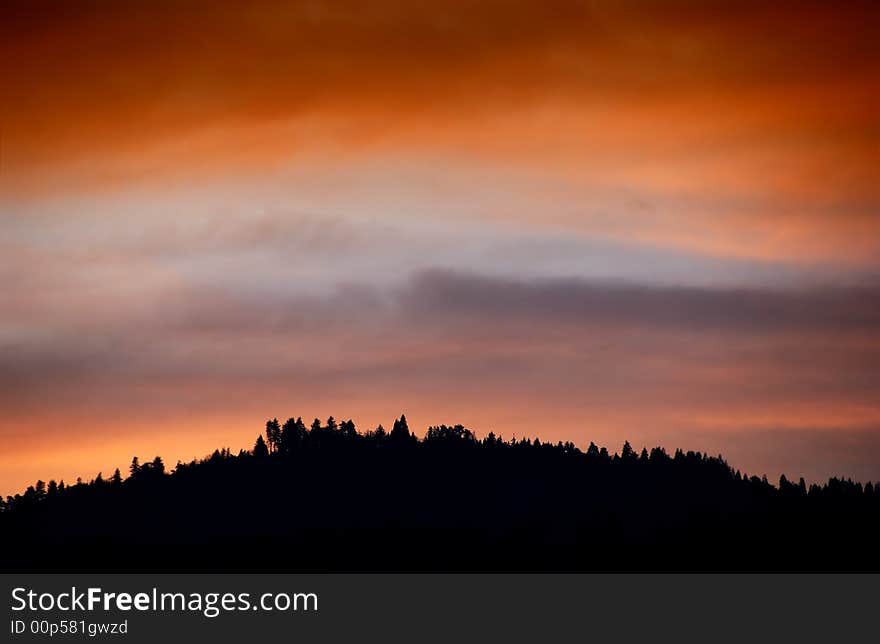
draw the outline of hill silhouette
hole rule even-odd
[[[552,444],[526,439],[504,441],[492,434],[480,439],[462,425],[430,427],[422,440],[414,437],[403,415],[387,433],[382,426],[361,435],[352,421],[315,420],[308,429],[301,419],[270,420],[251,451],[218,450],[202,460],[177,464],[169,473],[160,457],[143,463],[134,457],[127,478],[120,473],[70,485],[38,482],[24,493],[0,502],[0,542],[4,570],[235,571],[563,571],[880,570],[880,486],[831,478],[824,486],[780,479],[778,486],[733,469],[719,456],[657,448],[636,453],[627,442],[617,454],[592,444],[583,452],[569,442]]]

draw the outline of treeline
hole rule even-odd
[[[288,570],[678,570],[733,569],[860,570],[880,568],[876,541],[880,527],[880,486],[833,478],[821,486],[781,477],[777,485],[731,468],[722,457],[678,449],[671,455],[661,447],[635,452],[627,441],[615,454],[592,443],[584,452],[570,442],[545,443],[536,438],[502,439],[491,433],[481,439],[462,425],[429,427],[423,439],[416,438],[402,415],[387,432],[383,426],[361,434],[351,420],[315,420],[307,427],[301,418],[270,419],[251,450],[218,450],[204,459],[178,463],[168,473],[160,456],[143,463],[135,456],[125,478],[121,472],[72,485],[41,481],[0,504],[0,538],[21,569],[126,566],[130,568]],[[267,557],[246,557],[253,547]]]

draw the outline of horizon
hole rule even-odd
[[[414,429],[452,419],[476,432],[599,445],[680,448],[721,456],[742,472],[821,483],[831,477],[880,482],[880,52],[876,35],[880,6],[871,1],[750,3],[721,7],[677,0],[417,3],[379,2],[154,2],[142,7],[104,0],[61,7],[47,0],[10,0],[4,7],[0,46],[10,98],[0,108],[0,491],[15,495],[39,479],[87,479],[125,465],[132,455],[159,455],[171,462],[202,457],[203,445],[249,449],[267,409],[357,410],[357,427],[369,430],[405,411]]]
[[[788,481],[796,483],[800,479],[804,480],[807,486],[814,484],[825,485],[830,479],[851,480],[856,483],[880,485],[880,480],[860,480],[845,476],[830,476],[825,479],[811,479],[800,475],[796,472],[780,472],[778,476],[772,477],[761,471],[750,472],[742,469],[723,454],[691,449],[686,446],[648,445],[633,445],[627,439],[617,448],[590,440],[582,445],[563,439],[552,441],[544,440],[538,435],[505,436],[492,430],[482,433],[460,424],[436,423],[426,427],[424,432],[419,433],[409,426],[410,434],[420,442],[424,441],[430,428],[444,426],[460,426],[471,432],[479,443],[491,435],[500,442],[513,445],[524,439],[533,444],[536,439],[543,445],[557,446],[570,443],[582,454],[586,454],[590,445],[595,444],[599,450],[606,450],[611,458],[618,457],[628,443],[636,455],[658,449],[671,457],[677,452],[701,454],[705,457],[720,459],[729,466],[731,472],[742,474],[743,479],[756,477],[768,482],[774,487],[778,487],[779,478],[784,475]],[[192,457],[171,459],[160,453],[132,454],[125,464],[116,465],[108,469],[101,469],[93,475],[85,476],[78,474],[69,478],[59,477],[41,477],[29,485],[33,485],[40,481],[46,484],[53,482],[67,486],[76,485],[80,480],[89,485],[99,477],[107,482],[118,470],[122,475],[123,480],[129,478],[125,473],[135,458],[141,463],[149,463],[158,458],[163,462],[167,473],[173,473],[177,464],[187,465],[208,460],[214,454],[225,451],[232,455],[244,453],[252,454],[256,440],[266,440],[267,430],[263,430],[251,441],[252,445],[234,448],[228,445],[217,446]],[[320,421],[323,430],[331,417],[338,423],[353,421],[353,419],[333,416],[323,420],[316,417],[310,422],[304,417],[288,417],[288,421],[301,419],[308,429],[314,421]],[[380,423],[368,429],[355,426],[358,435],[364,437],[376,430],[380,424],[387,433],[398,420],[394,418],[394,423]],[[10,494],[0,492],[0,500],[22,494],[25,488]],[[281,425],[286,421],[275,418]]]

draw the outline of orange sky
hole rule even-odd
[[[171,462],[223,446],[247,447],[267,416],[352,416],[364,429],[406,410],[414,426],[465,421],[477,431],[618,444],[624,441],[722,451],[745,470],[817,477],[839,474],[880,479],[877,276],[880,259],[880,13],[873,2],[542,2],[151,2],[5,2],[0,39],[3,88],[0,158],[0,446],[0,493],[11,493],[37,478],[85,477],[160,451]]]

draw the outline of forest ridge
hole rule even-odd
[[[620,453],[611,454],[606,447],[599,448],[592,440],[585,454],[571,442],[543,443],[537,438],[505,441],[491,432],[481,440],[470,430],[459,424],[430,426],[422,440],[410,431],[405,414],[395,421],[389,434],[381,423],[375,430],[360,434],[351,419],[339,422],[331,415],[324,424],[316,417],[307,429],[301,417],[288,419],[283,425],[275,418],[266,422],[265,432],[259,435],[252,450],[241,450],[235,457],[228,448],[215,450],[209,457],[187,463],[179,462],[170,475],[217,459],[254,457],[260,459],[275,454],[283,456],[305,449],[360,446],[370,448],[414,446],[420,444],[429,447],[437,445],[476,448],[541,449],[582,456],[599,463],[629,462],[637,460],[643,463],[671,458],[663,447],[655,447],[650,452],[644,447],[638,456],[626,440]],[[818,495],[832,488],[845,488],[855,493],[871,496],[877,487],[872,481],[865,484],[833,478],[823,485],[811,484],[808,488],[803,477],[794,485],[782,474],[777,487],[783,491],[795,491],[801,494]],[[22,494],[0,498],[0,512],[54,497],[69,487],[63,482],[39,480]],[[749,476],[729,467],[721,455],[714,457],[698,452],[686,452],[678,448],[672,460],[693,459],[723,465],[737,481],[772,487],[766,477]],[[136,455],[129,466],[129,477],[166,473],[166,467],[160,455],[142,464]],[[87,483],[78,478],[76,487],[88,486],[99,487],[107,483],[118,485],[125,481],[118,467],[107,482],[101,473]]]
[[[410,431],[405,415],[391,425],[359,434],[353,421],[314,420],[308,428],[301,418],[270,419],[251,450],[218,450],[204,459],[178,463],[169,473],[161,457],[142,463],[135,457],[125,478],[120,471],[73,485],[41,481],[0,504],[0,539],[20,553],[18,565],[24,568],[112,565],[202,569],[236,548],[263,547],[273,552],[269,560],[236,560],[226,565],[239,569],[340,570],[444,570],[741,569],[864,569],[880,565],[875,542],[880,524],[880,485],[832,478],[822,485],[780,478],[778,485],[733,469],[722,458],[679,449],[670,455],[661,447],[635,452],[627,441],[617,454],[591,443],[585,452],[570,442],[544,443],[537,439],[502,440],[492,432],[481,439],[463,425],[432,425],[421,440]]]

